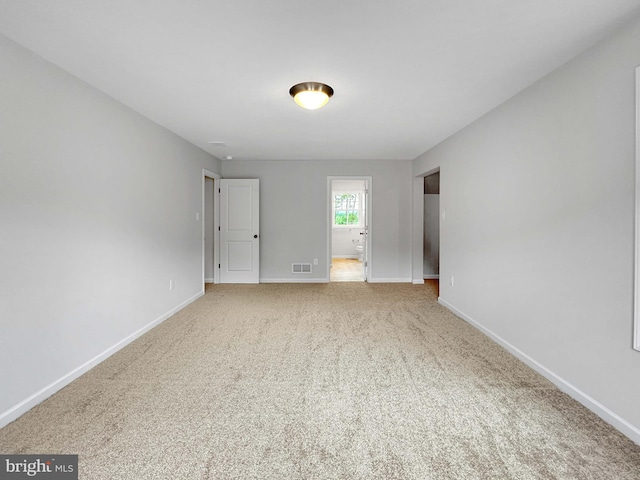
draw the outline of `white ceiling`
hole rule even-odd
[[[412,159],[605,37],[640,11],[640,0],[327,0],[315,3],[285,0],[0,0],[0,32],[219,158],[300,160],[307,159]],[[318,111],[304,111],[288,95],[289,87],[302,81],[318,81],[330,84],[336,93],[327,106]],[[208,141],[223,141],[227,146],[211,146]]]

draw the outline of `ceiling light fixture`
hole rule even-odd
[[[290,88],[289,92],[297,104],[303,108],[310,110],[314,110],[320,108],[326,104],[331,96],[334,94],[333,88],[325,84],[317,82],[305,82],[294,85]]]

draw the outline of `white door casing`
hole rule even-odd
[[[365,228],[363,234],[363,267],[364,281],[368,282],[372,282],[372,266],[373,262],[372,241],[372,215],[373,211],[372,206],[372,176],[327,176],[327,238],[326,243],[327,247],[326,254],[326,277],[329,282],[332,259],[332,230],[333,220],[332,216],[333,196],[333,180],[359,180],[364,182],[366,193],[362,192]]]
[[[202,175],[202,273],[203,293],[206,281],[212,279],[205,274],[207,270],[206,265],[207,261],[210,263],[213,274],[213,283],[219,283],[219,268],[217,268],[219,263],[219,196],[218,191],[219,187],[218,183],[221,177],[221,175],[203,168]],[[207,179],[213,181],[213,192],[207,191]],[[206,230],[213,230],[213,238],[208,240],[206,238]],[[208,252],[206,250],[210,245],[213,249]],[[211,254],[213,258],[207,258],[207,254]],[[210,226],[211,220],[213,215],[213,222]]]
[[[369,192],[368,187],[369,189],[368,181],[365,181],[365,185],[362,194],[362,205],[361,209],[363,218],[364,226],[362,235],[363,255],[362,267],[363,269],[363,277],[365,281],[368,281],[368,236],[369,232],[368,211],[367,207],[369,199],[368,198]]]
[[[220,188],[220,283],[259,283],[259,179],[221,179],[219,182]]]

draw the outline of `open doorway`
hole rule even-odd
[[[329,278],[331,282],[363,282],[368,281],[370,268],[370,185],[371,181],[370,177],[329,177],[328,187],[329,235]]]
[[[413,177],[413,220],[412,233],[413,237],[412,254],[412,283],[426,286],[439,296],[439,279],[442,268],[440,253],[444,244],[441,242],[442,222],[445,217],[440,195],[442,188],[442,171],[438,166]]]
[[[424,177],[424,208],[423,261],[423,277],[425,280],[430,279],[439,279],[440,236],[440,173],[439,171]]]
[[[218,182],[221,176],[207,170],[203,170],[202,191],[202,273],[203,291],[206,291],[207,286],[211,287],[212,284],[219,283],[219,269],[216,268],[219,262],[218,257],[219,234],[218,229],[219,222],[218,217]]]

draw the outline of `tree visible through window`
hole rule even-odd
[[[360,225],[360,195],[357,193],[339,193],[334,195],[334,226],[356,226]]]

